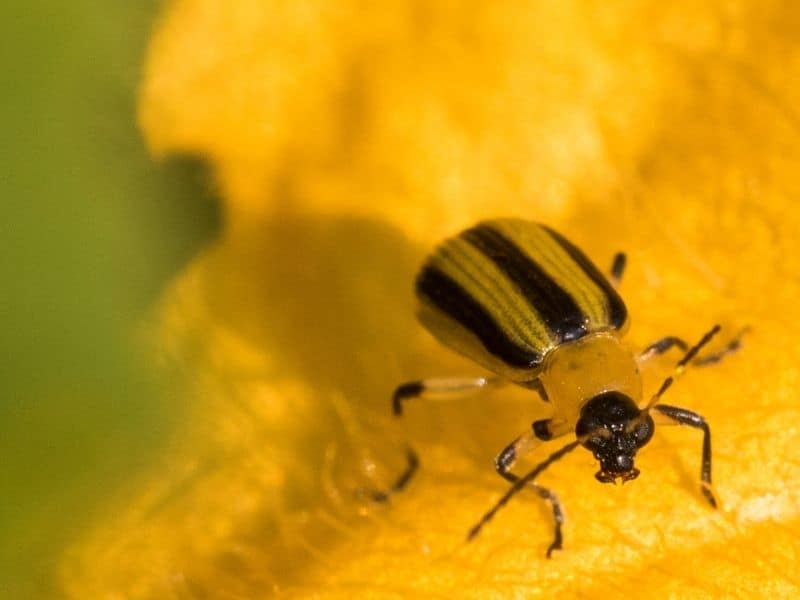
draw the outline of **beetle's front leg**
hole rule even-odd
[[[543,441],[547,441],[554,438],[557,431],[560,434],[566,433],[562,424],[555,424],[550,418],[534,422],[530,430],[521,435],[498,454],[495,460],[495,468],[498,474],[508,481],[515,483],[519,480],[518,476],[510,472],[519,457],[530,452]],[[564,514],[560,503],[556,495],[549,489],[532,482],[529,485],[537,492],[540,497],[550,503],[552,509],[554,524],[554,536],[546,554],[549,559],[553,550],[561,549],[563,538],[561,529],[564,522]]]
[[[653,410],[667,417],[667,421],[660,424],[675,424],[686,425],[703,430],[701,469],[701,491],[712,507],[717,508],[717,503],[712,490],[712,466],[711,435],[710,428],[703,416],[683,408],[661,404],[654,406]]]

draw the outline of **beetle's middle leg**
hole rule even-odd
[[[418,469],[420,463],[417,453],[409,446],[406,451],[407,466],[394,483],[386,490],[366,488],[359,488],[358,494],[369,496],[374,502],[387,502],[391,495],[402,491],[409,483]]]
[[[684,352],[688,350],[689,346],[687,342],[681,338],[674,336],[665,336],[651,344],[640,353],[639,357],[640,361],[646,361],[654,357],[665,353],[674,347],[678,348]]]
[[[653,357],[665,353],[674,347],[678,348],[685,353],[689,349],[689,344],[681,338],[673,336],[666,336],[649,345],[646,349],[641,352],[639,356],[639,362],[645,362]],[[697,366],[705,366],[718,363],[726,356],[735,352],[741,347],[741,341],[743,336],[749,331],[749,326],[740,331],[719,351],[696,357],[690,364]]]
[[[435,399],[448,399],[468,393],[493,387],[498,387],[505,384],[505,380],[499,377],[445,377],[441,378],[432,378],[404,383],[397,387],[393,394],[392,401],[393,414],[398,417],[402,415],[404,403],[409,400],[418,398]]]
[[[398,417],[402,415],[404,402],[413,398],[450,398],[470,392],[504,384],[504,380],[498,377],[452,377],[448,378],[434,378],[408,382],[397,387],[393,395],[392,404],[393,414]],[[406,451],[407,466],[392,485],[387,489],[376,489],[362,488],[357,491],[361,495],[365,495],[377,502],[387,502],[391,495],[402,491],[409,484],[419,467],[420,463],[418,454],[409,446]]]
[[[510,472],[518,458],[530,452],[541,443],[567,433],[569,429],[564,422],[556,422],[551,419],[546,419],[533,422],[531,429],[520,436],[500,452],[495,459],[495,468],[498,474],[509,482],[515,483],[520,479],[517,475]],[[546,500],[551,506],[554,523],[554,537],[547,551],[547,557],[550,557],[553,550],[561,549],[563,538],[561,529],[564,522],[564,514],[560,503],[556,495],[549,489],[532,482],[530,485],[542,499]]]

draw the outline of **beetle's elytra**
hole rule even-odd
[[[622,341],[628,325],[628,310],[616,289],[625,267],[625,254],[617,253],[607,278],[582,251],[557,232],[545,226],[518,219],[498,219],[480,223],[441,243],[425,262],[416,280],[420,322],[442,343],[491,371],[495,376],[427,379],[409,382],[397,387],[393,399],[394,414],[400,416],[408,399],[449,395],[509,381],[534,390],[552,406],[552,417],[536,421],[495,457],[496,472],[514,484],[493,508],[468,532],[471,540],[510,498],[525,487],[532,487],[551,505],[555,525],[554,536],[546,555],[562,547],[563,512],[555,494],[534,482],[538,474],[579,445],[588,449],[599,462],[596,480],[606,483],[633,480],[640,474],[634,463],[637,451],[651,440],[656,423],[688,425],[702,430],[701,491],[712,506],[717,506],[711,490],[711,452],[710,429],[703,417],[686,409],[659,404],[660,398],[689,364],[711,364],[739,347],[739,336],[715,354],[697,355],[720,329],[717,324],[692,347],[678,337],[666,336],[637,353]],[[649,399],[644,401],[640,368],[652,357],[675,347],[685,352],[674,372]],[[542,443],[569,435],[574,438],[521,478],[510,471],[517,459]],[[418,464],[415,454],[409,453],[409,467],[390,491],[399,491],[407,484]],[[385,492],[375,494],[376,499],[385,499]]]

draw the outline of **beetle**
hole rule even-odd
[[[717,505],[711,486],[711,432],[704,417],[687,409],[658,403],[662,396],[689,365],[711,364],[739,348],[741,333],[717,353],[699,356],[699,351],[721,330],[716,324],[693,347],[677,336],[666,336],[637,353],[622,340],[629,326],[628,310],[616,289],[625,270],[626,254],[616,253],[608,278],[574,244],[548,226],[512,217],[484,221],[442,242],[426,260],[416,279],[420,321],[440,342],[491,371],[495,376],[416,380],[398,386],[392,397],[393,414],[400,417],[408,400],[450,395],[511,382],[532,390],[553,407],[552,417],[538,420],[497,454],[494,465],[498,474],[513,485],[467,534],[471,540],[517,492],[530,486],[551,506],[555,532],[545,556],[562,547],[564,514],[557,495],[534,481],[543,470],[581,445],[600,462],[595,478],[604,484],[634,480],[640,474],[634,463],[637,452],[651,440],[657,422],[684,425],[702,430],[701,492],[713,508]],[[640,365],[674,347],[684,352],[674,371],[648,401],[644,403]],[[518,459],[542,443],[571,434],[575,437],[521,478],[510,471]],[[416,454],[409,449],[407,469],[388,492],[378,492],[373,496],[380,501],[407,486],[419,464]]]

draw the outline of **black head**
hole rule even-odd
[[[583,408],[574,433],[580,438],[588,436],[582,445],[592,452],[595,458],[600,461],[600,469],[595,476],[599,481],[606,483],[615,483],[617,478],[621,478],[623,482],[635,479],[639,474],[639,470],[634,467],[634,457],[638,449],[645,445],[651,438],[654,431],[654,423],[649,414],[640,411],[631,398],[619,392],[610,391],[594,396]]]

